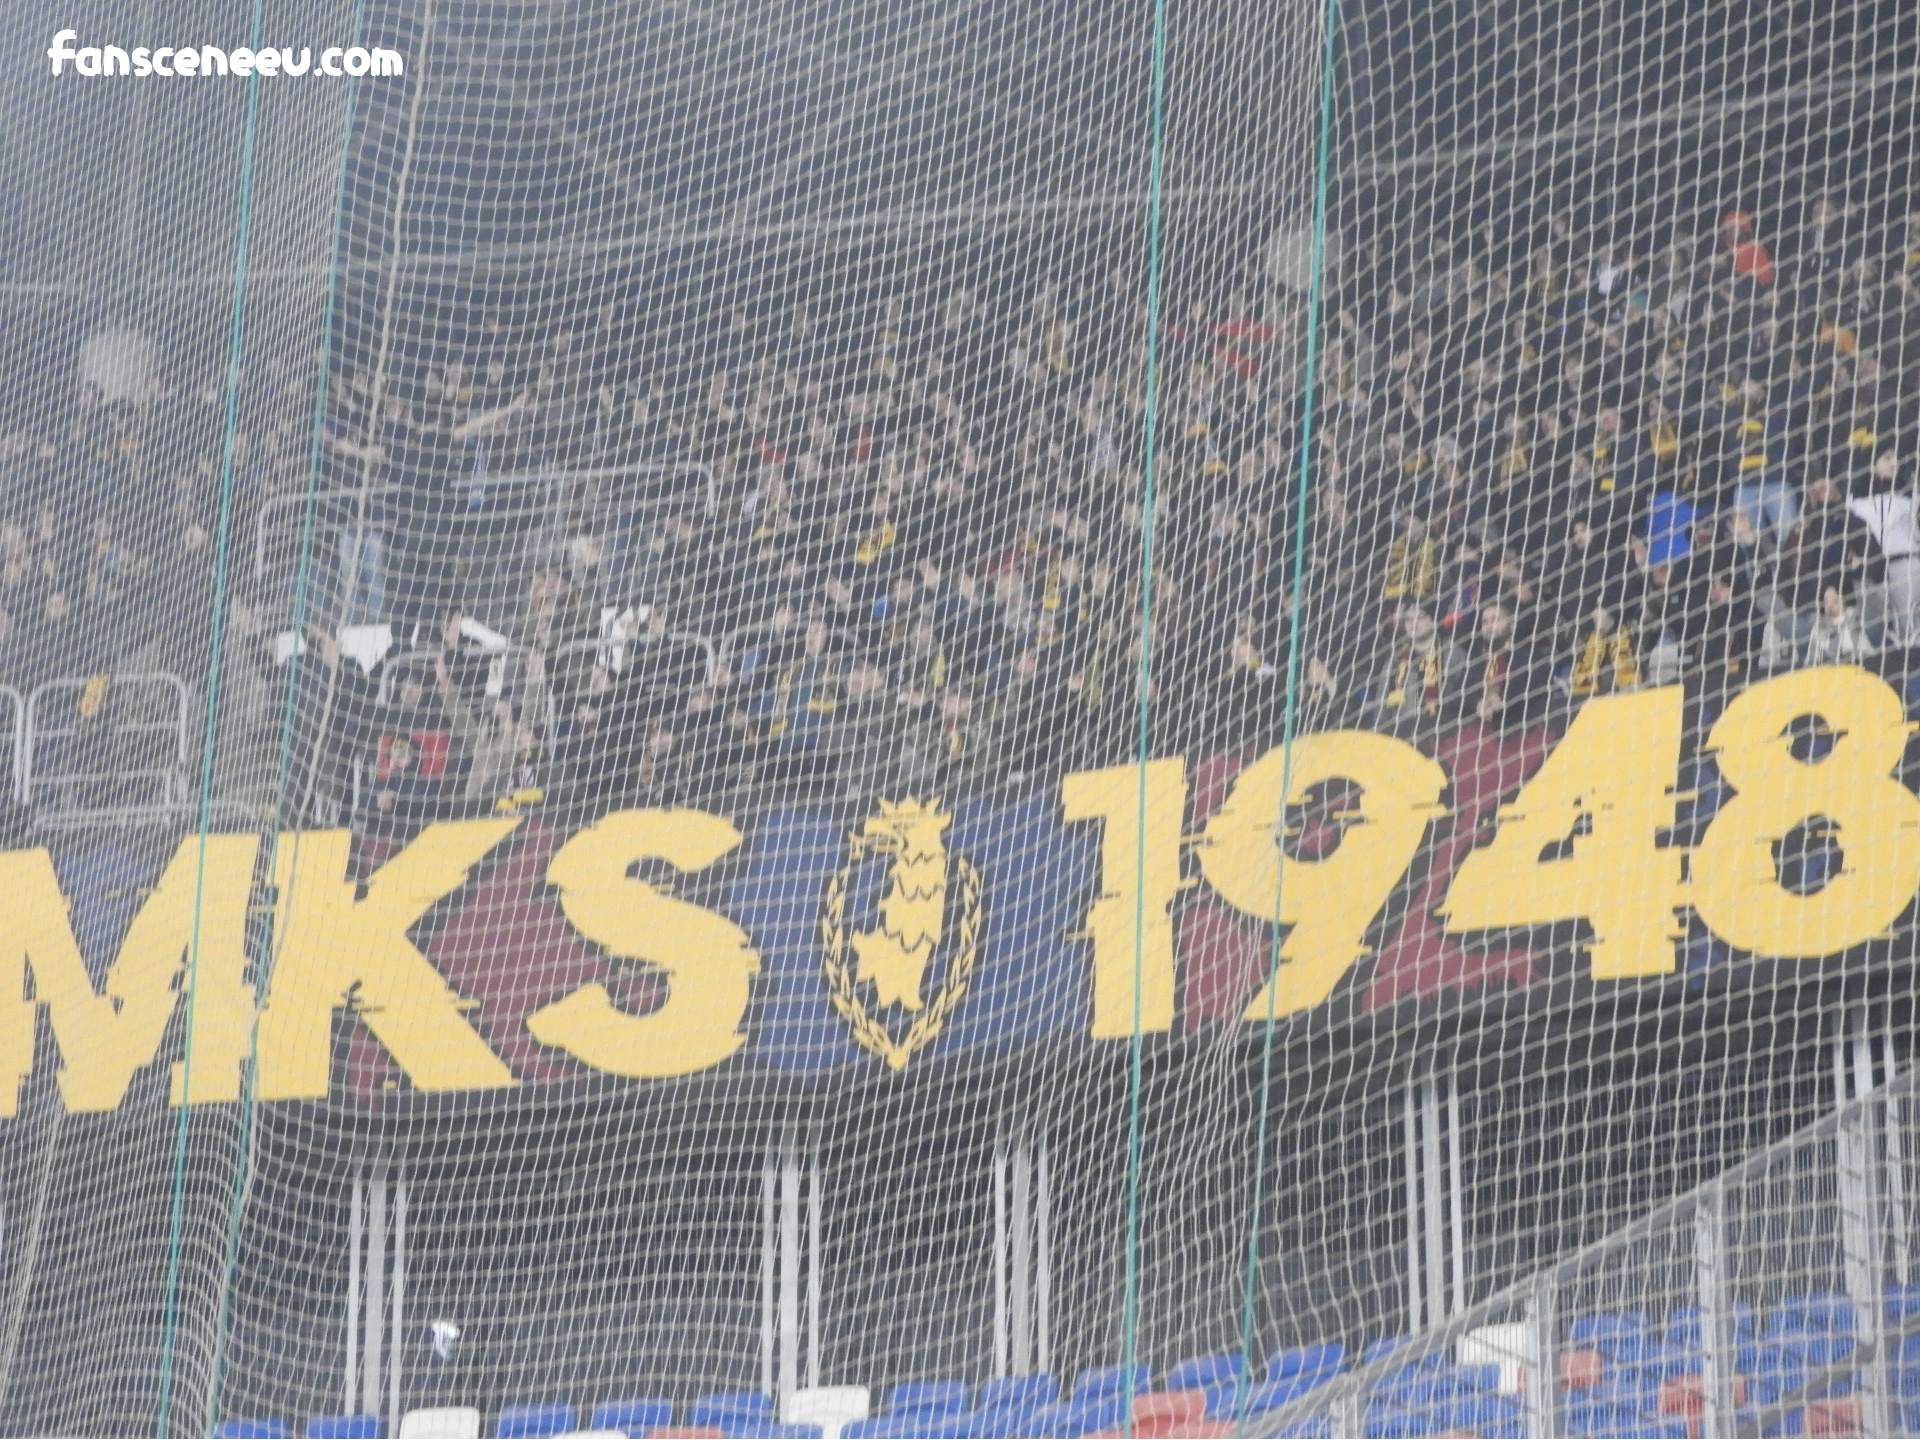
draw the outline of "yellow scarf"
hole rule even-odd
[[[1611,667],[1612,683],[1606,687],[1608,692],[1631,689],[1639,683],[1637,660],[1632,642],[1624,632],[1615,630],[1610,636],[1594,632],[1587,636],[1570,678],[1570,691],[1577,696],[1591,695],[1600,689],[1603,668]]]
[[[1424,598],[1431,595],[1435,585],[1437,568],[1437,546],[1431,537],[1423,538],[1415,548],[1405,536],[1393,540],[1389,553],[1383,597],[1391,601],[1409,597]]]

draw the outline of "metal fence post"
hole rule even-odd
[[[1846,1286],[1853,1304],[1856,1342],[1867,1361],[1860,1370],[1860,1414],[1864,1434],[1891,1434],[1888,1423],[1889,1374],[1885,1349],[1883,1274],[1885,1235],[1878,1180],[1876,1115],[1884,1097],[1876,1095],[1860,1098],[1841,1116],[1836,1135],[1837,1178]]]
[[[1527,1415],[1527,1433],[1531,1440],[1554,1440],[1558,1433],[1557,1418],[1558,1361],[1556,1309],[1557,1283],[1551,1270],[1536,1285],[1528,1305],[1529,1349],[1525,1388]]]
[[[1694,1255],[1703,1362],[1701,1434],[1715,1436],[1730,1433],[1735,1416],[1734,1377],[1737,1361],[1737,1336],[1728,1291],[1728,1271],[1725,1238],[1725,1189],[1718,1183],[1708,1186],[1700,1196],[1695,1217]]]

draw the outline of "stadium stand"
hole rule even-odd
[[[177,1434],[337,1436],[1085,1437],[1855,1435],[1920,1431],[1912,1101],[1920,695],[1920,234],[1912,17],[1890,5],[1249,6],[1165,7],[790,6],[791,13],[327,0],[315,16],[404,49],[409,69],[287,103],[242,84],[190,121],[171,96],[90,120],[23,78],[7,112],[81,199],[24,179],[0,252],[0,952],[0,1323],[0,1430]],[[147,156],[230,150],[187,219],[130,185]],[[1520,914],[1472,922],[1459,880],[1529,829]],[[1613,844],[1631,772],[1667,696],[1674,752],[1629,847]],[[1658,868],[1650,963],[1594,917]],[[1343,857],[1382,879],[1338,945],[1291,904],[1359,908]],[[1400,815],[1386,806],[1380,753],[1440,778]],[[230,282],[158,269],[233,255],[231,324],[204,302]],[[707,1052],[671,1027],[737,1005]],[[1588,908],[1543,910],[1575,871]],[[197,0],[178,24],[236,24]],[[1164,957],[1165,1015],[1141,998]],[[1296,794],[1298,760],[1337,756]]]

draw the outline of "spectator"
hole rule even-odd
[[[1395,615],[1396,639],[1373,684],[1374,708],[1382,727],[1406,733],[1436,725],[1464,678],[1464,661],[1457,648],[1442,636],[1431,613],[1419,605],[1402,603]]]
[[[1838,586],[1828,584],[1822,592],[1817,614],[1810,628],[1802,662],[1808,665],[1861,664],[1874,653],[1856,606],[1846,600]]]
[[[1586,615],[1584,627],[1576,642],[1568,684],[1570,693],[1576,701],[1594,696],[1634,690],[1640,685],[1639,659],[1634,637],[1621,625],[1616,603],[1607,597],[1592,606]]]

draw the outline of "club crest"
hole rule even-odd
[[[848,859],[828,883],[822,917],[823,969],[834,1010],[847,1022],[855,1042],[897,1071],[940,1034],[965,993],[977,959],[982,912],[978,870],[964,857],[948,857],[944,833],[952,820],[937,798],[926,802],[910,797],[899,801],[879,800],[879,810],[848,836]],[[875,855],[887,856],[888,866],[874,930],[854,931],[848,921],[849,891],[864,861]],[[949,876],[958,885],[958,924],[940,988],[930,999],[923,993],[927,975],[945,936]],[[880,1016],[894,1005],[914,1018],[899,1039]],[[871,989],[872,1009],[862,995],[862,986]]]

